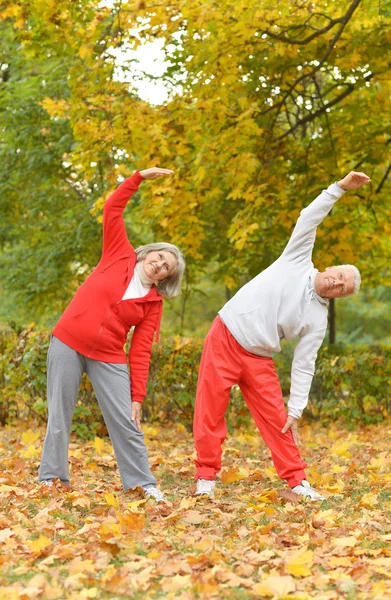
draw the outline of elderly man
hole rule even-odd
[[[345,297],[356,293],[360,286],[360,273],[353,265],[331,266],[321,273],[313,267],[312,253],[316,235],[316,229],[345,191],[357,189],[371,180],[363,173],[351,172],[344,179],[331,185],[302,211],[289,241],[281,256],[274,263],[239,290],[236,294],[222,309],[212,325],[205,342],[200,367],[194,421],[194,434],[197,453],[196,467],[197,495],[214,496],[216,474],[221,468],[222,444],[227,434],[224,416],[228,405],[230,390],[234,384],[238,384],[260,432],[270,450],[277,473],[298,494],[314,500],[325,500],[306,480],[304,469],[307,465],[299,456],[297,422],[307,404],[318,350],[322,343],[327,327],[328,299]],[[285,408],[277,373],[272,358],[272,353],[281,351],[281,340],[298,338],[291,370],[291,387],[287,414]]]

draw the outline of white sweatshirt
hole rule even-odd
[[[288,415],[299,419],[307,404],[318,351],[322,343],[327,326],[328,300],[318,296],[314,289],[314,282],[317,271],[312,264],[312,253],[316,235],[316,229],[344,191],[335,183],[325,190],[308,206],[302,210],[291,237],[281,256],[271,265],[239,290],[219,312],[220,317],[238,343],[250,353],[262,356],[270,356],[275,352],[281,352],[280,344],[282,339],[290,340],[299,337],[292,364],[290,397],[288,403]]]

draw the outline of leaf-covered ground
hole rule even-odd
[[[303,455],[309,462],[308,478],[328,496],[325,503],[296,502],[276,476],[266,449],[255,431],[242,430],[225,443],[224,467],[215,500],[210,501],[192,498],[193,452],[191,437],[180,424],[166,427],[145,426],[151,465],[171,504],[163,507],[151,501],[146,502],[138,492],[123,494],[110,444],[98,438],[86,444],[73,440],[71,446],[72,490],[61,488],[44,496],[35,480],[44,430],[25,427],[2,430],[0,440],[2,467],[0,486],[1,515],[0,522],[1,557],[0,600],[27,599],[50,599],[129,598],[223,599],[283,598],[331,600],[335,598],[358,599],[391,598],[391,424],[358,429],[354,434],[339,427],[306,426],[302,429]]]

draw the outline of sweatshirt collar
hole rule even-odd
[[[329,302],[327,298],[324,298],[318,295],[315,290],[315,279],[319,269],[313,268],[312,274],[310,275],[308,285],[311,298],[316,298],[320,303],[325,305],[328,306]]]

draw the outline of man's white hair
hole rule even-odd
[[[355,294],[359,291],[361,283],[361,276],[359,271],[357,267],[353,265],[349,264],[344,264],[346,265],[338,265],[339,268],[347,269],[351,269],[353,271],[354,275],[354,283],[353,290],[350,294],[346,294],[346,296],[344,297],[350,296]]]

